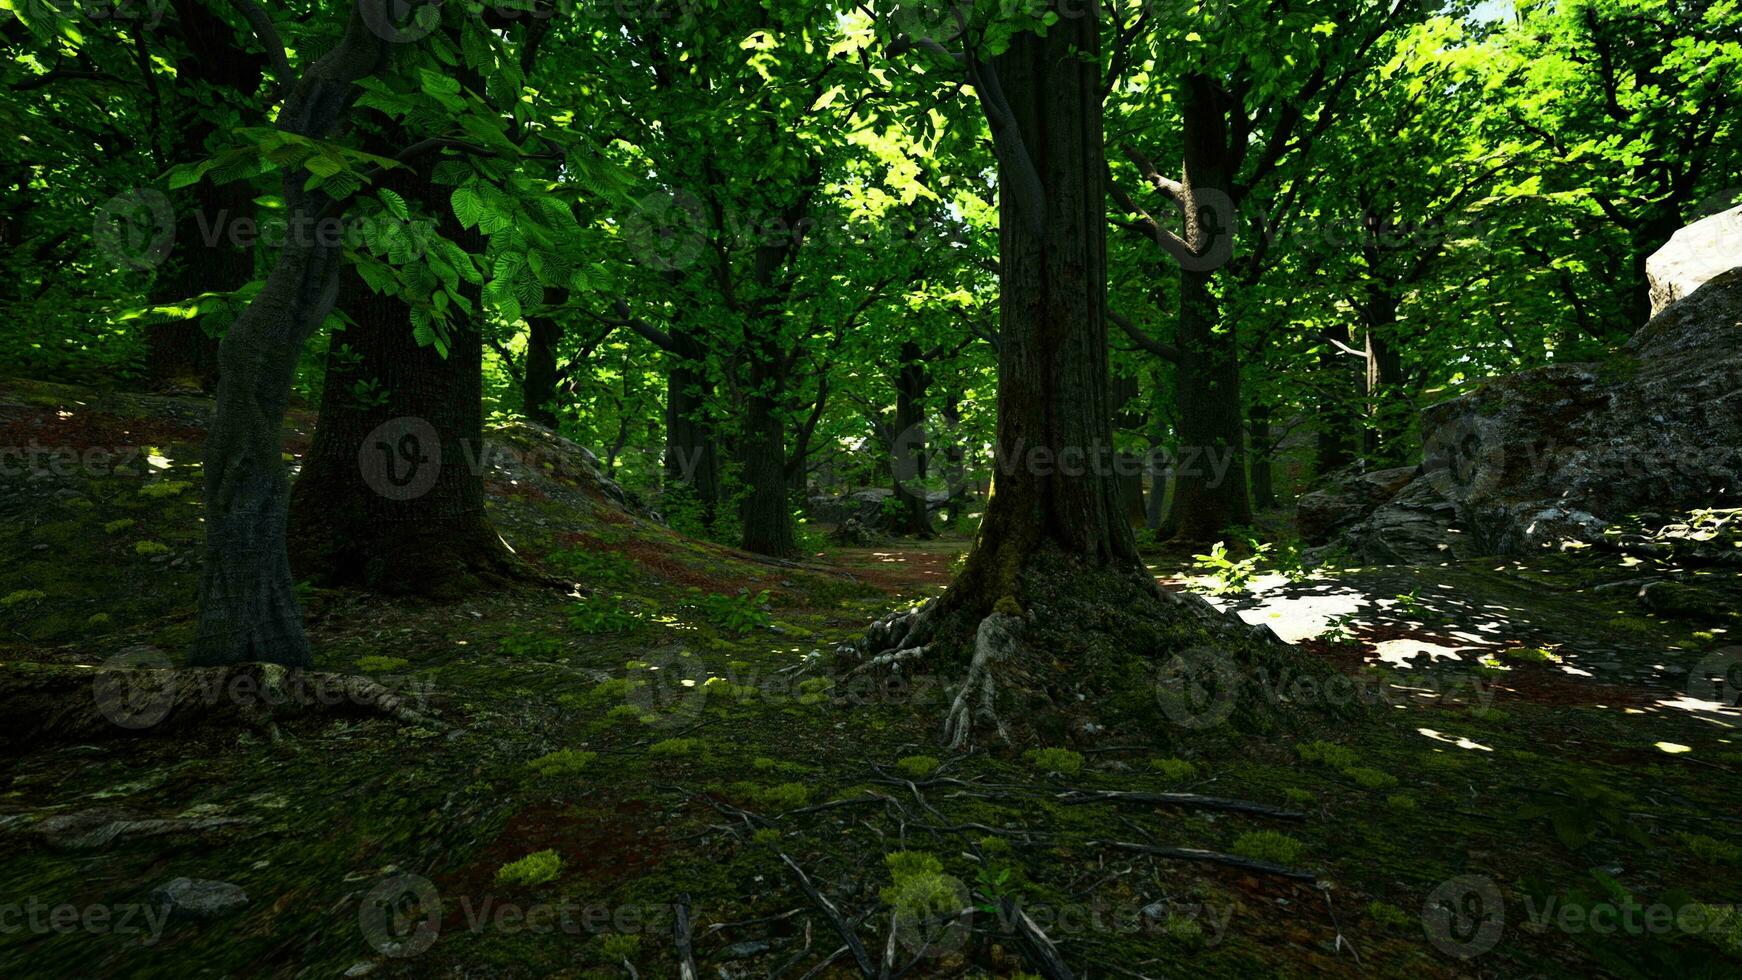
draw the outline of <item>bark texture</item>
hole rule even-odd
[[[325,195],[303,190],[304,174],[286,173],[283,189],[285,213],[293,229],[259,293],[227,333],[220,347],[220,383],[204,456],[206,537],[197,631],[190,659],[197,665],[221,665],[253,661],[305,667],[311,660],[294,590],[286,546],[289,492],[282,428],[299,355],[306,340],[330,310],[336,297],[342,251],[294,229],[311,227],[331,203]],[[356,81],[377,71],[389,55],[389,44],[372,31],[355,7],[339,45],[308,68],[284,102],[277,121],[281,129],[313,138],[325,137],[344,119],[357,92]]]

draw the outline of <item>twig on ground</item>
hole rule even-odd
[[[844,949],[851,954],[862,974],[868,977],[876,976],[877,972],[871,960],[852,927],[848,924],[834,905],[817,889],[803,870],[789,855],[779,852],[780,858],[795,874],[803,891],[824,915],[846,944]],[[838,951],[827,963],[840,956]]]

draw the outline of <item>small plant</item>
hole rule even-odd
[[[1536,663],[1540,664],[1553,663],[1561,663],[1563,658],[1549,650],[1537,648],[1519,648],[1503,651],[1502,656],[1507,659],[1527,663]]]
[[[496,873],[495,880],[500,885],[535,886],[553,881],[560,876],[563,865],[561,857],[552,849],[531,854],[501,867]]]
[[[1345,644],[1353,642],[1355,638],[1352,627],[1359,617],[1354,612],[1335,616],[1328,620],[1325,629],[1319,634],[1318,639],[1324,642],[1332,644]]]
[[[358,670],[367,673],[387,672],[404,669],[410,666],[410,661],[406,659],[381,655],[365,655],[357,659],[356,664]]]
[[[579,633],[590,635],[630,633],[640,629],[648,623],[648,617],[638,606],[626,604],[622,596],[582,598],[569,607],[569,624],[572,629]]]
[[[1077,775],[1083,767],[1084,757],[1075,751],[1059,748],[1030,749],[1024,753],[1024,759],[1037,769],[1066,776]]]
[[[1376,924],[1383,928],[1390,929],[1408,929],[1416,922],[1410,916],[1401,909],[1380,900],[1375,899],[1367,907],[1367,912]]]
[[[1425,625],[1441,624],[1448,621],[1448,617],[1443,613],[1429,606],[1413,591],[1406,594],[1400,594],[1395,597],[1397,611],[1404,616],[1415,620]]]
[[[778,843],[782,834],[774,828],[760,828],[751,836],[754,842],[763,846],[772,846]]]
[[[806,705],[818,704],[828,701],[830,697],[829,693],[835,684],[834,679],[829,677],[819,677],[802,680],[797,687],[799,694],[797,700],[799,704]]]
[[[1723,842],[1706,835],[1682,832],[1677,837],[1687,849],[1698,858],[1712,863],[1727,864],[1742,864],[1742,846]]]
[[[1334,769],[1344,769],[1355,765],[1360,761],[1357,753],[1348,747],[1322,741],[1316,741],[1308,743],[1296,743],[1296,751],[1302,760],[1321,764]]]
[[[706,594],[695,600],[693,605],[709,623],[728,633],[742,634],[757,629],[765,629],[773,624],[773,618],[768,609],[769,593],[765,590],[753,596],[745,592],[734,595]]]
[[[528,767],[541,776],[547,777],[575,775],[585,770],[597,756],[596,752],[567,749],[562,749],[547,754],[529,762]]]
[[[133,527],[137,522],[129,517],[116,520],[104,524],[104,530],[106,534],[112,535]]]
[[[1225,543],[1219,541],[1214,544],[1209,554],[1193,555],[1195,565],[1211,583],[1208,591],[1215,596],[1243,591],[1257,575],[1261,561],[1270,549],[1270,545],[1261,543],[1256,544],[1251,555],[1243,559],[1233,559]]]
[[[638,955],[642,937],[637,934],[610,933],[601,936],[601,949],[605,956],[613,961],[632,960]]]
[[[1343,775],[1366,789],[1375,790],[1383,790],[1395,788],[1398,784],[1398,780],[1394,776],[1376,769],[1365,767],[1350,767],[1342,771]]]
[[[519,658],[544,659],[560,656],[564,651],[563,642],[554,635],[521,631],[516,631],[504,637],[499,646],[499,652],[504,655]]]
[[[178,496],[192,488],[193,483],[185,481],[172,481],[166,480],[148,484],[137,491],[137,495],[151,499],[165,499]]]
[[[615,723],[619,723],[630,720],[641,720],[643,715],[642,709],[632,704],[621,704],[615,706],[607,712],[605,716],[608,721]]]
[[[1304,789],[1291,787],[1284,790],[1284,797],[1289,804],[1299,807],[1313,806],[1317,801],[1316,794]]]
[[[1255,860],[1282,865],[1292,864],[1306,846],[1300,840],[1275,831],[1265,830],[1244,833],[1237,838],[1231,847],[1232,853]]]
[[[678,757],[687,756],[695,754],[702,744],[700,739],[692,738],[670,738],[655,743],[648,747],[648,753],[653,756]]]
[[[895,767],[912,779],[923,779],[933,774],[941,764],[937,758],[929,756],[910,756],[899,759]]]
[[[1149,763],[1151,769],[1155,770],[1166,782],[1180,782],[1194,778],[1198,772],[1197,766],[1189,761],[1177,758],[1151,759]]]
[[[756,801],[771,810],[790,810],[804,806],[809,800],[809,789],[801,783],[789,782],[761,789],[755,795]]]
[[[1518,812],[1519,819],[1529,821],[1547,819],[1563,846],[1576,851],[1603,834],[1641,846],[1649,846],[1649,838],[1628,816],[1634,801],[1630,796],[1588,778],[1574,776],[1560,778],[1558,788],[1542,790]]]
[[[1393,794],[1387,797],[1387,806],[1395,810],[1410,811],[1417,809],[1418,805],[1416,798],[1408,794]]]
[[[136,543],[134,547],[135,553],[141,556],[157,556],[170,554],[172,549],[162,543],[148,540],[143,540]]]
[[[627,586],[635,580],[637,572],[635,564],[621,553],[580,548],[567,548],[551,552],[544,560],[553,570],[583,584],[618,587]]]
[[[46,598],[46,593],[42,591],[33,589],[16,590],[0,599],[0,607],[9,608],[29,602],[32,602]]]

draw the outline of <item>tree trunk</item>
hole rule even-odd
[[[558,348],[564,333],[561,323],[551,316],[534,316],[527,319],[529,331],[522,388],[524,413],[529,420],[553,430],[558,429],[560,422],[556,410],[558,374],[557,366]]]
[[[1096,16],[1069,16],[1054,24],[1045,37],[1019,34],[995,63],[1019,135],[1039,176],[1045,199],[1036,201],[1009,166],[1000,166],[1000,331],[998,409],[994,487],[974,549],[958,581],[941,597],[938,615],[955,612],[981,618],[1018,589],[1018,578],[1042,548],[1103,568],[1144,575],[1111,466],[1112,441],[1105,297],[1105,172]]]
[[[1142,461],[1131,453],[1117,453],[1116,475],[1127,520],[1136,528],[1146,526],[1147,514],[1143,483]],[[1111,401],[1114,408],[1119,429],[1131,434],[1139,434],[1145,429],[1147,421],[1141,411],[1131,411],[1130,407],[1140,395],[1138,379],[1130,375],[1116,375],[1112,381]]]
[[[719,453],[717,435],[708,414],[713,389],[700,347],[690,336],[674,331],[673,335],[680,352],[668,352],[665,474],[666,492],[688,495],[698,509],[703,527],[712,527],[716,518],[720,494]]]
[[[207,292],[232,292],[248,284],[255,273],[253,244],[230,236],[254,218],[253,194],[245,182],[218,185],[204,180],[187,190],[170,194],[176,216],[174,246],[146,294],[151,305],[176,304]],[[181,0],[175,3],[173,27],[189,52],[175,63],[177,91],[190,93],[202,86],[250,97],[260,84],[262,57],[245,51],[237,42],[235,31],[205,4]],[[207,334],[199,317],[156,321],[145,326],[145,382],[154,391],[211,390],[217,379],[219,338]],[[174,162],[195,162],[207,156],[206,141],[217,128],[198,108],[170,119],[175,144],[169,153]]]
[[[1365,337],[1365,392],[1368,403],[1369,424],[1365,436],[1365,455],[1370,466],[1382,468],[1400,461],[1399,441],[1407,421],[1403,407],[1396,403],[1403,382],[1401,355],[1392,342],[1392,333],[1395,327],[1398,301],[1386,291],[1377,288],[1367,305]]]
[[[324,584],[454,599],[478,588],[480,579],[498,581],[513,567],[484,509],[481,383],[482,340],[478,322],[460,315],[450,319],[447,357],[415,340],[410,307],[401,297],[375,293],[355,272],[345,273],[340,303],[355,325],[335,336],[314,442],[293,492],[291,509],[293,565],[299,574]],[[483,235],[458,227],[442,189],[428,180],[436,159],[429,156],[410,169],[394,170],[380,184],[440,215],[438,231],[472,254],[483,253]],[[360,382],[385,395],[380,404],[364,402],[353,391]],[[473,309],[481,311],[481,288],[462,281],[461,288]],[[336,355],[341,342],[351,350],[348,356]]]
[[[1327,344],[1319,356],[1319,369],[1324,378],[1317,407],[1317,431],[1315,437],[1315,467],[1317,476],[1322,477],[1348,466],[1353,460],[1353,435],[1358,426],[1350,408],[1350,399],[1344,397],[1343,391],[1353,389],[1355,380],[1344,364],[1345,355],[1336,346]],[[1336,325],[1326,330],[1345,345],[1350,339],[1347,326]]]
[[[1192,542],[1218,540],[1229,526],[1249,523],[1252,516],[1247,492],[1237,339],[1231,325],[1219,334],[1220,314],[1214,291],[1215,271],[1193,268],[1189,262],[1181,267],[1177,386],[1181,448],[1175,502],[1180,538]],[[1227,131],[1222,101],[1212,78],[1190,74],[1184,84],[1185,187],[1187,200],[1231,201],[1231,177],[1226,162]],[[1205,241],[1232,228],[1236,215],[1200,212],[1193,225],[1222,222],[1221,229],[1206,227],[1188,234],[1188,243],[1201,252]]]
[[[742,545],[746,551],[782,558],[797,551],[792,522],[787,472],[786,427],[779,400],[785,382],[780,366],[781,354],[765,336],[751,340],[749,382],[742,430],[739,437],[742,474],[747,489],[741,505]]]
[[[303,190],[304,174],[286,173],[283,184],[284,212],[292,230],[260,291],[220,344],[220,381],[204,454],[206,542],[196,636],[190,660],[199,667],[256,661],[307,667],[311,660],[295,595],[286,546],[289,486],[283,457],[283,423],[300,354],[307,339],[332,308],[343,258],[339,248],[323,244],[311,229],[330,203],[326,195]],[[307,69],[281,107],[277,124],[287,131],[311,138],[325,138],[347,114],[359,80],[378,70],[390,48],[354,7],[340,43]]]
[[[1253,449],[1251,464],[1253,505],[1255,509],[1266,510],[1275,507],[1273,454],[1271,450],[1272,434],[1271,419],[1273,415],[1269,406],[1255,405],[1250,414]]]
[[[895,533],[928,539],[937,536],[929,518],[929,505],[926,419],[924,402],[930,380],[919,345],[911,340],[902,344],[894,380],[897,394],[895,425],[896,434],[890,455],[894,491],[902,511],[890,530]]]

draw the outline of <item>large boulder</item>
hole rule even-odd
[[[1653,318],[1611,363],[1553,365],[1493,380],[1468,394],[1430,407],[1423,412],[1424,474],[1338,540],[1358,556],[1372,561],[1427,561],[1448,557],[1514,554],[1598,539],[1607,525],[1633,512],[1731,505],[1742,498],[1742,268],[1720,275]],[[1435,540],[1433,521],[1444,532]]]
[[[1344,471],[1332,476],[1324,487],[1303,495],[1297,503],[1297,526],[1303,541],[1314,545],[1327,543],[1339,532],[1371,515],[1377,508],[1391,499],[1418,474],[1418,467],[1411,466],[1362,472]]]
[[[1653,317],[1723,273],[1742,266],[1742,205],[1711,216],[1686,227],[1675,234],[1668,243],[1648,260],[1647,273],[1650,284]]]

